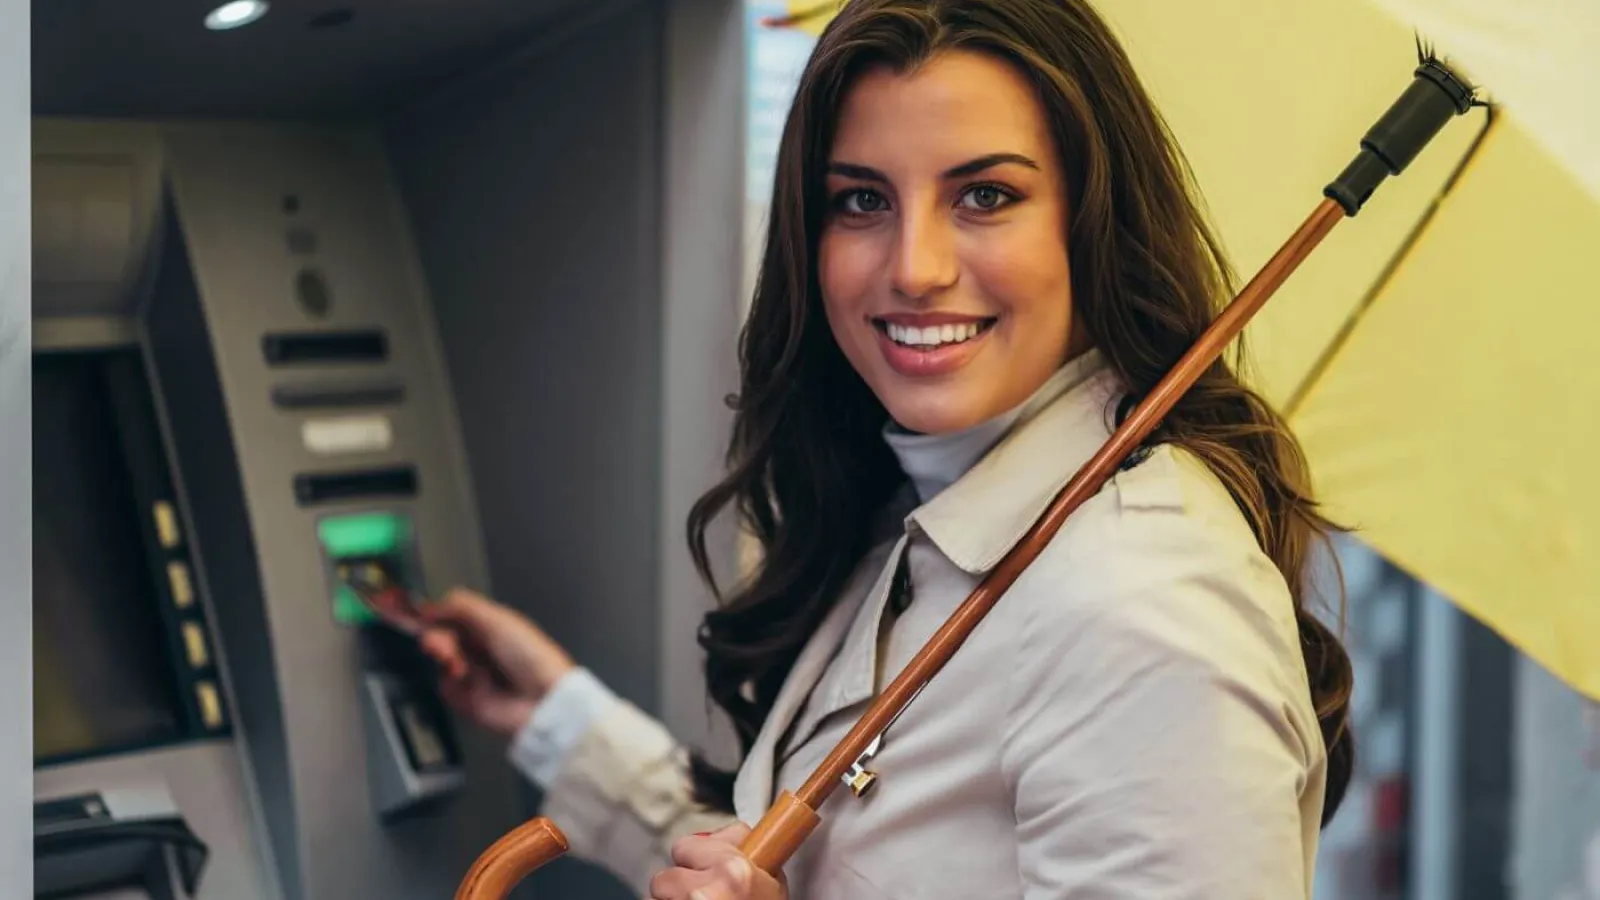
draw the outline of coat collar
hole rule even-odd
[[[910,513],[906,527],[920,529],[952,563],[969,574],[983,574],[1015,546],[1077,470],[1095,454],[1114,431],[1115,403],[1124,392],[1119,379],[1097,351],[1092,351],[1067,364],[1046,387],[1053,390],[1035,413],[1021,420],[959,480]]]

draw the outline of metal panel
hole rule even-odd
[[[365,372],[404,376],[405,402],[387,411],[394,425],[390,449],[349,459],[349,466],[414,466],[421,491],[399,505],[421,525],[420,558],[435,591],[454,584],[486,587],[480,542],[432,315],[378,145],[364,129],[256,125],[174,125],[165,131],[175,206],[194,274],[206,347],[194,347],[195,337],[153,326],[151,343],[158,356],[186,352],[213,358],[231,451],[237,459],[239,505],[249,524],[259,597],[252,602],[249,580],[216,572],[226,565],[253,567],[238,547],[207,560],[218,589],[217,620],[232,655],[237,715],[262,782],[263,803],[289,897],[306,900],[373,896],[448,896],[475,855],[518,821],[513,776],[497,745],[468,730],[462,734],[469,782],[464,794],[426,816],[380,825],[368,793],[360,721],[361,660],[356,633],[335,623],[314,529],[316,515],[367,505],[351,501],[308,510],[296,502],[294,476],[328,466],[301,443],[302,413],[275,407],[271,394],[279,381]],[[385,362],[369,364],[326,362],[274,368],[263,355],[263,336],[279,331],[382,329],[388,347]],[[312,264],[320,273],[329,301],[307,308],[295,291],[297,277]],[[229,447],[179,436],[184,467],[202,466],[201,454],[229,455]],[[208,424],[174,400],[169,406],[176,432],[201,430]],[[287,235],[292,228],[315,234],[315,256]],[[177,365],[163,367],[166,386],[179,391]],[[174,298],[157,294],[155,310]]]

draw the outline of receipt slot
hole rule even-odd
[[[460,790],[465,781],[460,750],[449,714],[434,689],[435,671],[409,634],[390,626],[371,608],[377,597],[406,606],[425,594],[411,521],[395,512],[368,512],[324,517],[318,522],[317,531],[327,571],[333,619],[338,623],[355,629],[361,645],[360,704],[370,794],[376,814],[387,820],[430,807]]]

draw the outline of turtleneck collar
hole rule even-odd
[[[1062,395],[1085,381],[1101,367],[1103,358],[1098,350],[1090,350],[1060,368],[1024,402],[1002,414],[964,430],[945,434],[922,434],[908,431],[891,420],[884,428],[884,436],[916,490],[919,502],[925,503],[957,481],[1012,430]]]

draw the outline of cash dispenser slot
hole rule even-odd
[[[268,364],[275,366],[338,363],[377,363],[386,360],[388,355],[388,341],[383,331],[375,329],[362,330],[314,332],[284,332],[267,334],[262,339],[263,356]]]
[[[336,409],[394,405],[403,402],[405,395],[404,385],[397,380],[364,380],[352,381],[307,382],[282,384],[273,387],[271,392],[272,402],[279,408],[290,410]]]
[[[447,710],[434,689],[435,675],[432,662],[423,655],[407,629],[388,624],[403,621],[426,594],[414,528],[406,516],[387,510],[323,517],[316,529],[326,563],[332,617],[337,624],[354,629],[361,646],[362,666],[358,688],[366,749],[369,790],[378,817],[388,820],[426,808],[457,792],[465,783],[460,746]]]
[[[408,465],[384,468],[354,471],[297,474],[294,480],[295,497],[300,505],[307,506],[344,501],[383,497],[401,498],[415,496],[418,489],[418,476],[415,468]]]

